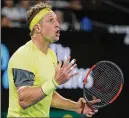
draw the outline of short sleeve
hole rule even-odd
[[[9,63],[8,68],[10,71],[10,75],[11,73],[14,81],[14,83],[16,87],[23,86],[33,86],[35,76],[34,72],[34,68],[33,64],[34,65],[32,61],[32,58],[23,54],[23,55],[14,56],[10,59]]]

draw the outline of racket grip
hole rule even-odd
[[[82,108],[83,108],[81,112],[81,118],[82,118],[84,109],[85,107],[85,103],[84,102]]]
[[[93,108],[93,106],[89,103],[87,101],[87,106],[93,111],[91,112],[95,112],[95,108]]]
[[[88,103],[83,103],[83,108],[81,112],[81,118],[82,118],[85,106],[85,104],[93,111],[91,112],[96,112],[96,109],[94,108],[93,107],[90,103],[86,102]]]

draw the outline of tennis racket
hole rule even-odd
[[[106,106],[114,102],[116,99],[120,94],[122,90],[124,82],[124,78],[123,74],[121,70],[115,63],[108,61],[101,61],[91,67],[87,73],[84,79],[83,84],[83,96],[88,103],[89,106],[94,110],[94,109],[98,109]],[[101,99],[101,102],[94,104],[95,105],[90,104],[90,101],[94,99],[94,98],[99,99]],[[82,110],[81,117],[82,117],[83,112]]]

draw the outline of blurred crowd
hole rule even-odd
[[[81,21],[77,18],[76,13],[75,14],[74,10],[80,10],[82,9],[82,5],[80,1],[80,0],[47,0],[2,0],[1,20],[1,27],[18,27],[23,28],[27,27],[26,20],[26,14],[29,7],[34,5],[35,4],[39,2],[46,2],[50,4],[54,9],[54,11],[57,15],[60,25],[61,30],[66,31],[70,29],[75,30],[80,30],[81,28],[81,22],[83,23],[83,21]],[[68,11],[63,9],[74,9]]]

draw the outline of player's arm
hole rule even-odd
[[[60,61],[56,68],[56,70],[54,78],[49,80],[41,85],[41,87],[33,87],[34,77],[35,76],[33,72],[30,72],[25,70],[19,69],[15,69],[13,70],[13,74],[15,82],[15,84],[18,90],[19,103],[22,108],[25,109],[35,104],[51,93],[56,90],[57,86],[62,84],[69,80],[69,79],[79,73],[76,73],[72,74],[71,72],[74,67],[76,67],[75,60],[71,61],[71,63],[68,63],[70,59],[69,57],[64,64],[62,67],[62,62]],[[37,77],[36,79],[38,79]]]
[[[26,70],[21,69],[13,68],[13,71],[14,83],[17,88],[19,101],[19,105],[24,109],[25,109],[35,104],[41,100],[45,98],[45,96],[46,96],[53,92],[58,87],[55,85],[56,81],[55,83],[55,78],[49,80],[44,83],[40,86],[38,87],[34,87],[33,84],[35,79],[35,75],[31,72]],[[36,79],[38,79],[37,77]]]
[[[83,110],[83,114],[84,114],[88,117],[90,117],[95,114],[98,110],[97,109],[94,111],[92,111],[91,107],[88,105],[84,98],[81,98],[76,102],[69,99],[67,99],[63,97],[56,92],[54,92],[51,105],[52,107],[66,110],[74,111],[80,114],[81,114]],[[101,101],[99,100],[101,99],[98,99],[90,101],[91,104],[95,104]]]
[[[33,87],[34,82],[35,80],[35,76],[33,72],[32,71],[34,70],[27,71],[29,70],[27,67],[28,70],[22,69],[19,68],[21,67],[16,67],[18,68],[13,68],[11,69],[13,74],[14,82],[14,83],[16,87],[18,92],[18,96],[19,104],[23,109],[25,109],[29,107],[34,104],[35,104],[44,98],[47,95],[43,92],[43,88],[41,86],[37,87]]]
[[[73,101],[69,99],[67,99],[61,96],[61,95],[56,92],[54,92],[53,95],[51,106],[51,107],[58,108],[66,110],[75,111],[75,110],[77,107],[77,102]]]
[[[50,81],[48,84],[48,81],[44,83],[40,86],[36,87],[34,85],[35,79],[37,79],[39,78],[36,78],[36,74],[34,68],[35,70],[34,66],[35,66],[28,56],[27,56],[23,54],[19,54],[19,55],[14,57],[10,59],[8,67],[8,71],[9,79],[10,79],[14,78],[13,79],[13,83],[15,86],[17,90],[18,96],[19,106],[20,104],[21,108],[25,109],[35,104],[41,100],[44,99],[45,95],[46,96],[48,95],[43,91],[48,90],[52,90],[49,92],[53,92],[55,89],[48,87],[48,89],[44,87],[49,86],[49,83],[53,83]],[[9,80],[11,81],[12,81],[12,80]]]
[[[18,87],[18,91],[19,101],[19,105],[24,109],[25,109],[35,104],[41,100],[46,96],[41,87],[35,87],[21,86],[23,87]]]

